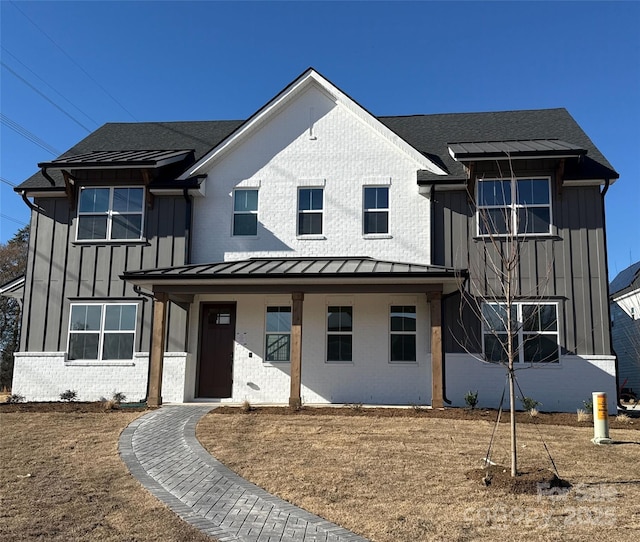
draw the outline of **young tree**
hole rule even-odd
[[[0,296],[0,387],[7,388],[11,386],[13,371],[13,353],[17,350],[20,331],[21,311],[20,303],[14,298]],[[25,226],[16,233],[13,238],[5,244],[0,244],[0,285],[5,284],[24,274],[26,267],[29,233],[29,227]]]
[[[497,162],[498,175],[494,178],[477,178],[475,193],[469,195],[471,201],[475,201],[477,209],[477,234],[481,240],[470,249],[476,251],[469,261],[469,279],[461,287],[461,321],[464,310],[470,310],[482,326],[481,342],[484,362],[503,364],[507,373],[510,406],[511,476],[518,475],[516,419],[516,370],[526,366],[519,361],[542,362],[558,361],[558,344],[542,333],[557,326],[557,316],[553,305],[542,303],[552,268],[552,254],[547,254],[543,278],[524,286],[520,276],[523,259],[528,249],[528,234],[549,233],[551,193],[548,179],[528,179],[516,177],[511,163],[508,159],[509,170],[505,175]]]

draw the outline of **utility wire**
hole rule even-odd
[[[50,41],[74,64],[95,84],[108,96],[123,110],[135,121],[137,121],[133,114],[106,89],[97,81],[75,60],[49,35],[23,11],[18,6],[14,1],[9,2],[46,37]]]
[[[3,45],[1,47],[4,52],[13,58],[13,60],[19,64],[28,71],[41,82],[48,87],[70,105],[80,113],[96,125],[98,126],[100,123],[93,118],[84,111],[77,106],[71,101],[62,94],[30,68],[15,55],[10,51]]]
[[[17,185],[6,179],[2,177],[0,177],[0,182],[4,183],[12,187],[16,187]]]
[[[92,131],[78,120],[72,115],[56,103],[42,92],[12,69],[6,64],[1,60],[0,63],[4,68],[46,100],[81,127],[89,133]]]
[[[2,113],[0,113],[0,122],[17,133],[55,156],[59,156],[62,152],[56,149],[34,134],[25,128]]]
[[[11,221],[20,225],[25,225],[28,223],[23,220],[20,220],[6,215],[1,213],[0,214],[0,218]]]

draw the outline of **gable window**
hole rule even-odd
[[[416,306],[391,306],[390,311],[390,362],[416,362]]]
[[[300,188],[298,191],[298,235],[317,235],[322,234],[323,226],[323,194],[324,190],[321,188]]]
[[[478,212],[478,235],[506,235],[549,234],[551,226],[551,203],[550,178],[519,178],[517,179],[479,179],[477,183],[478,196],[477,200]]]
[[[387,234],[389,231],[389,188],[385,186],[383,187],[364,187],[364,222],[363,226],[364,234]]]
[[[512,333],[514,349],[516,356],[513,362],[548,363],[559,363],[559,337],[557,311],[557,305],[553,303],[533,303],[519,302],[512,304],[511,311]],[[508,319],[506,305],[502,303],[485,303],[482,308],[483,332],[483,347],[486,361],[508,363],[507,350],[508,339],[507,326]]]
[[[131,360],[133,356],[137,310],[137,304],[119,304],[105,303],[103,304],[72,304],[69,325],[69,335],[68,360]]]
[[[258,189],[238,189],[234,191],[233,236],[253,236],[257,235],[258,192]]]
[[[265,362],[290,362],[291,314],[291,307],[287,306],[266,307],[266,337]]]
[[[82,187],[80,191],[78,213],[77,240],[140,240],[142,236],[144,189],[136,187],[98,187],[94,188]]]
[[[352,342],[353,320],[353,308],[350,306],[328,306],[327,329],[327,362],[343,362],[352,361]]]

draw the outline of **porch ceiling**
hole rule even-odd
[[[144,270],[126,271],[120,277],[134,285],[156,292],[164,292],[189,296],[199,293],[233,292],[238,293],[263,293],[300,291],[312,293],[333,291],[372,292],[440,291],[448,293],[457,289],[467,271],[429,265],[384,261],[366,257],[324,257],[320,258],[252,258],[247,260],[200,264]]]

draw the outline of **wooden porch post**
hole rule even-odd
[[[153,320],[152,343],[150,358],[149,391],[147,399],[147,406],[152,407],[159,407],[162,403],[162,387],[164,344],[166,324],[166,309],[168,302],[168,294],[164,293],[156,293],[154,296]]]
[[[442,320],[441,316],[442,296],[442,292],[434,292],[429,294],[428,298],[430,305],[431,337],[431,353],[432,375],[432,408],[444,408],[443,380],[443,362],[442,339]]]
[[[291,294],[293,303],[292,314],[291,341],[291,369],[289,406],[296,408],[301,407],[301,370],[302,348],[302,315],[304,294],[301,292],[295,292]]]

